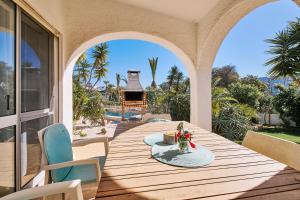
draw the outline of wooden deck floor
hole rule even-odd
[[[185,126],[194,131],[194,141],[204,146],[213,151],[216,157],[214,162],[208,166],[200,168],[191,169],[176,167],[164,164],[157,161],[151,157],[151,148],[143,143],[143,138],[148,134],[161,131],[167,127],[171,127],[176,128],[177,122],[166,123],[150,123],[138,126],[128,130],[124,129],[118,133],[112,142],[103,175],[97,193],[97,197],[101,199],[129,200],[146,199],[195,199],[216,200],[233,199],[262,200],[300,200],[300,173],[287,166],[232,142],[218,135],[206,131],[185,122]]]

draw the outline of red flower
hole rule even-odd
[[[192,148],[196,148],[196,145],[194,143],[190,142],[189,143]]]
[[[179,137],[180,137],[181,133],[179,130],[175,137],[175,142],[177,142]]]
[[[188,139],[189,139],[191,135],[192,134],[188,133],[186,135],[185,133],[185,138]]]
[[[181,132],[179,130],[176,137],[179,138],[181,136]]]

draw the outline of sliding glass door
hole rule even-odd
[[[7,0],[2,0],[0,3],[0,197],[15,191],[16,185],[16,175],[16,144],[15,146],[16,138],[16,126],[17,122],[16,107],[16,58],[15,54],[16,36],[16,19],[15,15],[16,9],[15,5],[11,2]]]
[[[41,155],[41,150],[38,138],[37,131],[53,123],[52,118],[52,112],[50,112],[51,92],[53,88],[52,73],[53,75],[53,35],[47,31],[26,14],[22,12],[21,17],[21,115],[21,138],[20,136],[21,146],[20,150],[21,156],[21,188],[33,178],[36,176],[40,169]]]
[[[53,99],[57,91],[53,91],[55,82],[54,63],[54,36],[26,13],[24,12],[10,0],[1,0],[0,3],[0,197],[23,188],[34,179],[40,171],[41,155],[41,150],[38,138],[37,131],[53,123],[54,121],[53,104],[58,101]]]

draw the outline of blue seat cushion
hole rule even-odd
[[[69,173],[68,174],[64,179],[64,181],[67,181],[79,179],[84,183],[85,182],[91,182],[96,181],[96,174],[95,165],[91,164],[87,164],[89,165],[83,165],[73,166]],[[99,160],[99,161],[101,172],[103,171],[106,159],[106,157],[105,156],[101,156],[96,158],[100,159]]]
[[[55,124],[50,126],[45,130],[44,137],[44,148],[46,157],[49,165],[54,164],[71,161],[73,161],[73,157],[72,146],[70,136],[67,130],[63,124]],[[63,181],[65,177],[69,174],[72,168],[73,167],[66,167],[61,169],[51,170],[51,175],[53,182],[58,182]]]

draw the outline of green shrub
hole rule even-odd
[[[231,84],[228,89],[230,92],[233,98],[235,98],[239,103],[243,104],[247,104],[252,107],[256,109],[259,105],[259,100],[262,95],[263,95],[256,86],[249,84],[245,84],[240,82],[236,82],[236,83]]]
[[[169,108],[168,102],[169,94],[165,92],[160,88],[154,88],[150,87],[152,88],[147,88],[147,99],[148,111],[152,113],[159,114],[164,113],[168,113],[169,111],[168,106]]]
[[[103,124],[105,112],[103,103],[102,102],[102,96],[98,91],[94,91],[89,95],[89,99],[88,100],[83,106],[83,117],[86,119],[90,120],[92,124]]]
[[[282,86],[277,86],[278,90],[279,88],[279,92],[274,98],[274,103],[275,109],[279,112],[280,116],[280,117],[287,127],[288,126],[290,125],[290,120],[294,121],[298,127],[299,125],[300,127],[300,91],[299,87],[295,84],[293,86],[293,84],[288,87],[289,88],[285,88]]]
[[[73,120],[80,120],[78,119],[82,116],[84,112],[83,107],[82,105],[86,103],[87,102],[89,98],[88,97],[88,93],[86,89],[81,85],[77,82],[73,82]]]
[[[231,140],[242,140],[250,126],[248,117],[246,117],[240,108],[232,105],[229,105],[225,107],[222,107],[220,111],[218,116],[213,115],[212,118],[213,131]]]
[[[190,95],[188,94],[177,94],[177,95],[171,98],[170,101],[170,113],[172,121],[185,121],[190,122]]]
[[[258,119],[258,117],[257,110],[252,107],[248,106],[250,105],[244,104],[236,104],[233,106],[236,106],[246,118],[250,121],[254,123],[257,123]]]

